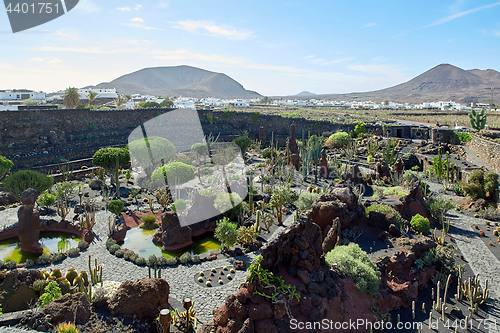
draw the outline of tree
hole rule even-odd
[[[162,159],[164,164],[167,164],[170,159],[176,154],[176,147],[166,138],[152,136],[147,138],[135,140],[128,144],[128,148],[132,157],[141,166],[149,178],[151,176],[154,170],[162,164]]]
[[[39,101],[29,98],[23,101],[25,105],[29,107],[30,106],[38,105],[39,103]]]
[[[252,144],[252,140],[246,136],[242,136],[233,140],[233,144],[234,142],[241,150],[242,155],[245,156],[246,149]]]
[[[2,183],[6,191],[12,194],[16,199],[20,201],[22,192],[28,188],[32,188],[36,190],[39,195],[46,190],[50,189],[53,184],[53,178],[41,173],[35,171],[29,170],[21,170],[23,171],[18,171],[8,176]]]
[[[97,98],[98,94],[97,92],[90,91],[88,95],[89,104],[92,105],[95,99]]]
[[[135,108],[139,109],[140,108],[159,108],[162,106],[158,103],[156,102],[152,102],[150,101],[148,102],[144,101],[135,105]]]
[[[132,99],[132,96],[129,94],[127,94],[123,96],[127,99],[127,101]]]
[[[271,98],[267,96],[265,96],[265,97],[261,99],[260,103],[264,104],[268,104],[272,103],[272,98]]]
[[[71,87],[69,88],[68,88],[63,96],[63,103],[67,109],[73,109],[79,104],[80,96],[77,88]]]
[[[115,100],[115,101],[117,108],[122,108],[120,107],[128,101],[124,98],[125,97],[120,96]]]
[[[92,161],[93,165],[103,167],[106,171],[112,175],[111,179],[113,180],[113,175],[115,180],[116,188],[116,195],[120,196],[119,195],[120,186],[119,185],[119,169],[125,166],[130,162],[130,155],[128,149],[124,148],[107,147],[99,149],[93,156]]]
[[[172,108],[174,105],[173,100],[172,102],[169,98],[165,98],[165,100],[160,103],[160,106],[164,108]]]

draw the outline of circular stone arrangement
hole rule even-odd
[[[226,284],[234,279],[236,275],[236,271],[233,266],[229,265],[231,266],[226,266],[217,268],[213,267],[209,269],[202,271],[194,275],[194,279],[196,284],[201,287],[206,287],[208,288],[220,286]]]

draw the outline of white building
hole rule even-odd
[[[94,92],[98,94],[96,98],[105,98],[114,99],[118,98],[118,95],[115,88],[105,88],[99,89],[101,88],[98,88],[94,89],[79,89],[79,94],[81,99],[88,99],[89,94],[90,92]]]
[[[39,100],[43,102],[45,102],[46,98],[46,94],[43,92],[38,92],[27,90],[0,90],[0,100],[23,100],[28,99]]]

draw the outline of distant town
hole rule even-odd
[[[467,111],[475,108],[490,111],[500,111],[492,104],[471,102],[465,105],[452,101],[425,102],[420,104],[400,103],[389,101],[336,101],[313,98],[309,99],[296,99],[284,97],[278,98],[265,97],[261,99],[240,99],[198,98],[178,96],[170,97],[136,94],[120,94],[113,88],[91,89],[90,88],[78,89],[80,100],[79,108],[106,109],[127,109],[156,106],[155,102],[160,105],[165,101],[171,101],[170,107],[176,108],[217,107],[223,107],[230,106],[240,108],[247,108],[252,105],[261,104],[276,106],[335,107],[349,109],[366,109],[370,110],[385,109],[409,109],[413,110],[424,109],[433,109],[445,111]],[[0,90],[0,111],[13,111],[40,108],[46,109],[53,108],[64,108],[64,91],[48,94],[24,89]],[[89,98],[90,94],[94,97]]]

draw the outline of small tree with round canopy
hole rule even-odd
[[[127,165],[130,161],[130,155],[128,149],[124,148],[107,147],[99,149],[93,156],[92,163],[96,166],[100,166],[104,168],[111,176],[111,180],[113,181],[113,176],[116,186],[116,195],[119,196],[119,192],[120,188],[119,183],[119,169]]]

